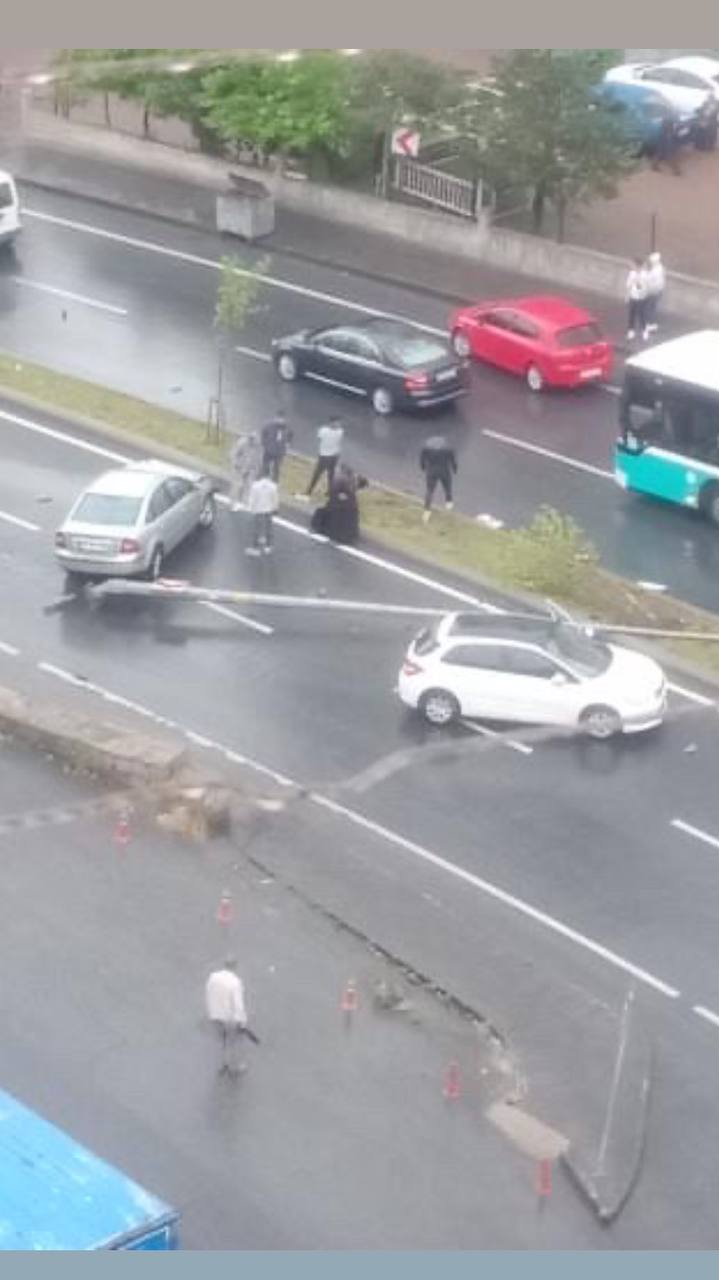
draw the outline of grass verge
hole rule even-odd
[[[428,525],[422,523],[417,498],[371,487],[361,494],[363,530],[376,542],[499,591],[549,597],[590,618],[625,625],[719,634],[719,620],[711,614],[663,594],[650,594],[603,569],[593,548],[573,521],[549,509],[541,509],[526,530],[491,530],[456,512],[437,512]],[[0,393],[20,396],[46,408],[153,445],[165,446],[220,470],[226,467],[228,443],[207,440],[205,424],[109,389],[0,353]],[[674,640],[663,642],[664,648],[712,676],[719,677],[719,643]],[[295,456],[288,458],[283,475],[283,499],[291,505],[293,494],[307,487],[311,461]]]

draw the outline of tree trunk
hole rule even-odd
[[[567,212],[567,199],[563,196],[559,196],[557,203],[557,242],[561,244],[565,241],[566,220]]]
[[[112,127],[110,108],[110,95],[106,92],[103,96],[103,100],[105,124],[108,129]]]
[[[150,115],[150,111],[148,106],[144,104],[143,109],[142,127],[143,125],[143,137],[148,140],[150,136],[150,129],[149,125]]]
[[[543,226],[546,201],[546,191],[544,182],[539,182],[535,187],[531,204],[533,233],[538,234],[541,232]]]

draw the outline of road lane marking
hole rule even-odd
[[[507,611],[460,590],[358,548],[334,544],[337,551],[436,592],[447,597],[497,615],[502,615]],[[24,428],[83,451],[123,464],[133,461],[128,456],[102,446],[95,445],[64,432],[40,424],[4,410],[0,410],[0,417]],[[700,705],[711,707],[716,705],[715,700],[683,686],[668,682],[668,688],[674,693]],[[319,543],[327,543],[328,539],[316,534],[306,527],[283,517],[276,517],[275,524]],[[226,504],[230,501],[223,493],[217,499]]]
[[[265,635],[275,634],[272,626],[259,622],[225,606],[206,601],[201,601],[202,606],[209,610],[224,617],[240,623],[248,628]]]
[[[698,1005],[693,1005],[693,1011],[699,1016],[716,1026],[719,1027],[719,1015],[704,1006]]]
[[[582,948],[599,957],[648,986],[673,999],[680,997],[680,991],[591,938],[582,934],[543,911],[416,843],[346,807],[313,791],[309,797],[315,804],[345,818],[391,844],[463,882]]]
[[[0,510],[0,519],[6,522],[29,531],[41,532],[41,526],[21,518],[14,516],[9,513]]]
[[[548,449],[489,429],[483,429],[481,433],[483,437],[490,438],[515,448],[529,452],[572,468],[604,479],[614,480],[614,473],[576,459],[572,459]]]
[[[23,210],[24,216],[46,222],[147,252],[152,252],[171,259],[182,261],[216,271],[223,270],[221,262],[140,238],[129,236],[75,220],[45,213],[25,206]],[[447,339],[447,330],[424,324],[393,312],[367,306],[346,298],[243,268],[236,268],[237,274],[247,277],[260,279],[262,284],[364,315],[410,323],[417,329]]]
[[[63,298],[100,310],[123,317],[128,315],[127,309],[79,294],[54,286],[21,277],[14,277],[13,281],[17,285]]]
[[[18,657],[20,654],[20,650],[14,646],[6,642],[0,641],[0,652],[11,657]]]
[[[272,358],[270,354],[245,346],[236,345],[234,350],[241,354],[265,362],[271,362]]]
[[[670,998],[678,999],[680,992],[648,971],[626,960],[611,950],[530,904],[408,839],[315,791],[310,791],[307,796],[314,804],[335,814],[370,832],[376,836],[463,882],[609,963]],[[74,686],[83,688],[106,700],[132,709],[158,724],[177,730],[188,740],[219,752],[227,759],[241,764],[288,787],[300,788],[297,782],[257,761],[193,731],[186,729],[156,712],[110,691],[104,687],[48,662],[38,662],[38,668]]]
[[[670,824],[673,828],[714,848],[719,850],[719,839],[680,819],[673,819]]]
[[[502,739],[503,744],[519,753],[527,755],[533,754],[533,749],[532,747],[517,740],[507,738],[501,733],[484,726],[462,718],[460,722],[464,727],[478,735],[489,738],[498,738]]]

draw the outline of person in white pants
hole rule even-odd
[[[273,518],[279,507],[279,492],[277,484],[269,475],[263,475],[252,484],[249,494],[248,507],[252,517],[252,543],[246,549],[246,554],[256,556],[263,554],[271,554],[273,550]]]
[[[243,984],[236,971],[236,959],[229,957],[222,968],[211,973],[207,981],[205,991],[205,1002],[207,1017],[216,1029],[221,1048],[220,1074],[238,1075],[247,1070],[246,1064],[239,1059],[239,1040],[247,1024],[247,1017]]]
[[[666,285],[666,272],[659,252],[654,252],[649,255],[646,268],[647,295],[645,321],[645,336],[658,330],[658,310]]]

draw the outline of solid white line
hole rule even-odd
[[[312,791],[310,797],[314,803],[339,815],[403,850],[466,883],[488,896],[599,957],[670,998],[678,998],[680,994],[678,990],[645,970],[624,959],[616,953],[551,916],[493,884],[356,812]]]
[[[38,525],[18,517],[12,515],[0,510],[0,520],[3,520],[13,525],[29,531],[41,532],[41,527]]]
[[[712,707],[716,705],[716,700],[677,684],[673,683],[668,683],[668,688],[674,693],[700,705],[708,707]]]
[[[718,1015],[706,1007],[699,1005],[693,1005],[693,1011],[701,1017],[719,1028],[719,1015]]]
[[[606,471],[587,463],[572,459],[540,446],[488,429],[482,429],[482,435],[508,445],[562,464],[577,470],[605,479],[615,480],[612,472]]]
[[[272,358],[270,354],[248,347],[238,345],[234,347],[237,352],[246,356],[266,362],[271,362]]]
[[[219,615],[240,623],[245,626],[262,634],[267,635],[274,634],[274,628],[268,625],[247,617],[225,606],[210,602],[204,601],[201,604],[206,608]]]
[[[24,207],[23,212],[25,216],[118,243],[130,248],[156,253],[171,259],[183,261],[216,271],[222,271],[221,262],[168,247],[155,242],[110,231],[106,229]],[[241,276],[261,279],[262,284],[366,315],[381,317],[385,319],[407,321],[407,317],[364,305],[349,299],[289,282],[275,277],[258,273],[248,269],[236,268],[237,274]],[[411,320],[414,327],[426,332],[446,338],[448,331]]]
[[[671,826],[687,835],[692,837],[719,850],[719,839],[687,823],[680,819],[672,819]]]
[[[504,738],[502,734],[483,725],[462,718],[460,722],[464,727],[478,735],[489,738],[501,738],[504,745],[520,753],[527,755],[533,754],[533,747],[513,739]]]
[[[15,657],[19,656],[20,650],[14,646],[0,640],[0,652],[1,652],[8,656]]]
[[[110,304],[57,287],[27,279],[23,277],[14,277],[14,284],[71,300],[87,306],[121,316],[128,316],[127,309]]]
[[[128,457],[105,447],[95,445],[53,428],[47,427],[36,422],[0,409],[0,418],[7,420],[36,433],[98,456],[122,463],[130,461]]]

